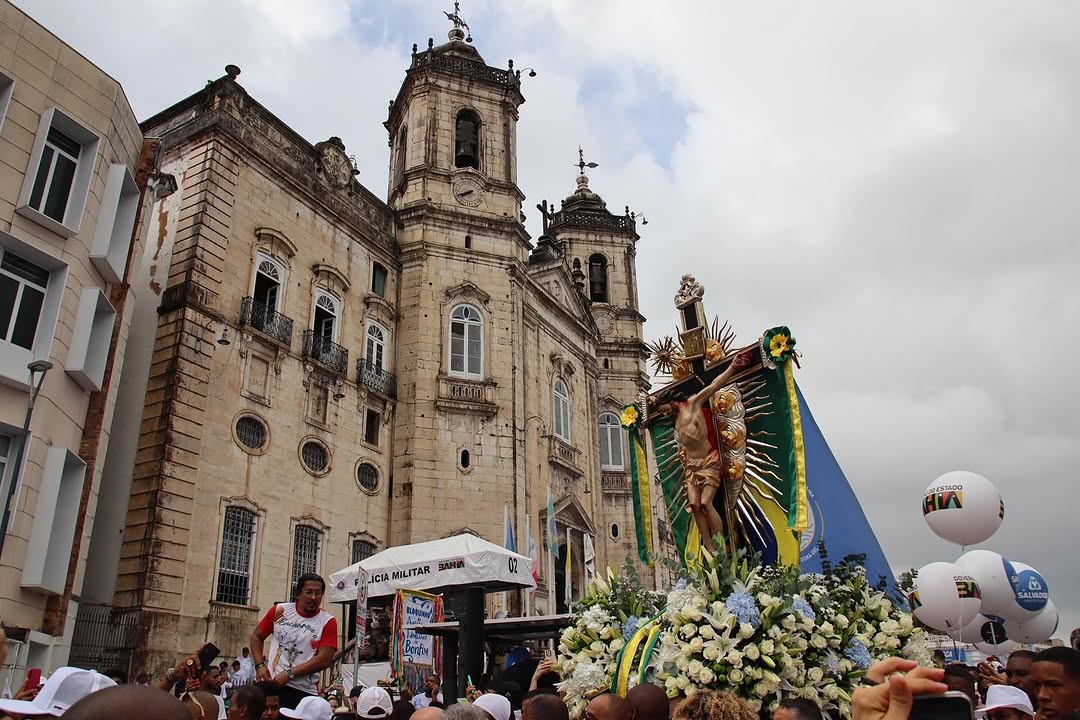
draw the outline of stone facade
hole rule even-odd
[[[128,270],[143,254],[135,228],[143,203],[143,190],[153,174],[156,143],[146,144],[120,85],[6,0],[0,2],[0,315],[0,508],[14,495],[0,560],[0,617],[9,637],[9,662],[0,681],[18,687],[26,667],[52,668],[67,662],[107,455],[111,450],[119,376],[138,290],[128,286]],[[36,402],[27,437],[22,431],[30,388],[29,363],[51,362]]]
[[[594,538],[597,569],[636,555],[625,436],[611,421],[647,387],[635,270],[636,227],[630,214],[611,214],[583,175],[559,211],[545,211],[545,233],[534,245],[524,227],[517,177],[516,124],[523,97],[518,73],[489,66],[453,31],[449,43],[416,53],[386,122],[392,151],[386,203],[357,183],[340,139],[308,144],[245,92],[234,67],[202,90],[141,124],[146,135],[161,138],[160,169],[176,177],[179,190],[151,210],[147,252],[136,281],[145,296],[128,349],[129,418],[140,412],[141,427],[129,427],[130,448],[115,466],[114,510],[124,505],[124,521],[96,535],[94,600],[134,609],[139,615],[133,667],[163,668],[204,639],[213,639],[228,655],[245,644],[261,609],[288,598],[290,581],[301,568],[329,575],[368,551],[470,531],[500,543],[507,511],[524,555],[530,529],[542,554],[540,589],[533,598],[508,593],[510,612],[555,612],[563,601],[565,552],[572,555],[571,591],[579,597],[585,585],[585,535]],[[543,534],[549,487],[555,509],[559,551],[553,558]],[[502,596],[492,596],[490,610],[502,609]]]

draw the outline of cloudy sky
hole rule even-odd
[[[773,325],[789,324],[803,354],[800,383],[823,431],[856,490],[895,570],[954,558],[960,551],[931,535],[920,515],[921,491],[949,469],[970,469],[991,478],[1004,494],[1007,511],[1002,529],[983,546],[1042,569],[1063,615],[1059,636],[1080,625],[1080,575],[1075,554],[1080,458],[1077,372],[1080,252],[1080,122],[1080,4],[1063,2],[795,3],[466,0],[462,9],[480,51],[491,66],[534,66],[539,76],[524,81],[519,154],[520,180],[534,237],[537,201],[565,197],[572,189],[577,145],[599,164],[591,184],[616,209],[628,204],[648,217],[639,246],[640,289],[650,337],[669,333],[676,320],[670,300],[682,272],[694,271],[707,288],[706,308],[733,323],[746,343]],[[188,95],[235,62],[248,91],[312,142],[338,134],[359,160],[364,184],[383,196],[389,154],[382,120],[407,68],[411,44],[444,39],[448,25],[437,2],[368,0],[21,0],[22,7],[122,82],[140,119]]]

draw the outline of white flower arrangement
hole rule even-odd
[[[844,562],[826,575],[799,574],[796,568],[752,567],[750,560],[741,553],[735,557],[705,556],[702,567],[689,570],[689,578],[667,593],[660,638],[651,656],[643,659],[648,665],[648,679],[661,685],[670,696],[690,695],[705,689],[721,689],[741,696],[757,708],[773,709],[784,697],[803,697],[850,716],[851,695],[872,661],[898,654],[928,665],[931,659],[922,631],[881,591],[869,585],[862,565]],[[579,717],[590,697],[611,687],[620,652],[634,630],[626,624],[631,613],[620,612],[609,583],[606,590],[594,586],[560,641],[560,666],[565,681],[560,684],[573,717]],[[639,588],[631,591],[623,583],[622,597],[644,594]]]

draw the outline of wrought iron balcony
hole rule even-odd
[[[287,346],[291,344],[291,336],[293,328],[293,319],[274,311],[264,304],[251,297],[247,297],[242,300],[241,311],[241,324],[256,330]]]
[[[367,359],[359,359],[356,364],[357,370],[357,382],[369,390],[389,399],[396,399],[396,378],[394,374],[372,363]]]
[[[341,346],[324,338],[311,330],[306,330],[303,335],[303,350],[304,356],[312,360],[330,371],[340,374],[345,374],[347,370],[348,350]]]

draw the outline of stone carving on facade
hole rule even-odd
[[[677,309],[683,309],[702,299],[705,291],[703,286],[691,275],[686,274],[681,277],[680,285],[674,299]]]

